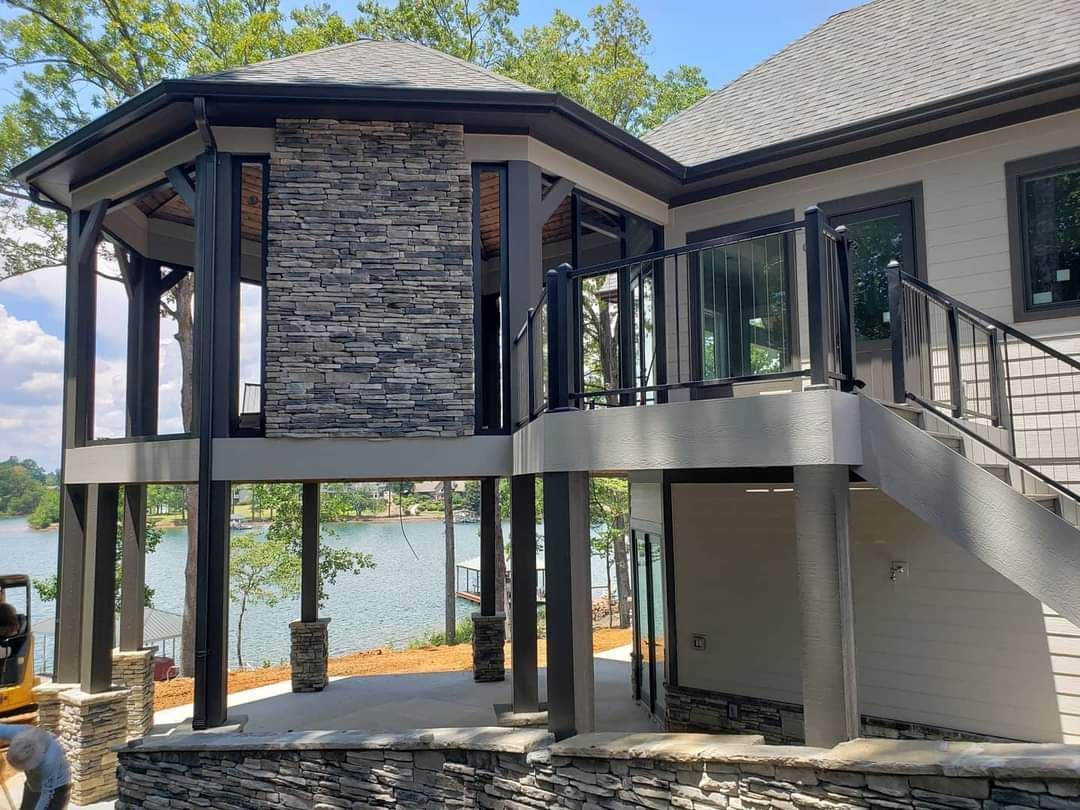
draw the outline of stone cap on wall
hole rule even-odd
[[[545,730],[491,727],[421,729],[397,733],[375,733],[360,731],[325,731],[237,733],[194,732],[189,734],[148,736],[128,743],[118,750],[136,752],[179,751],[203,752],[220,751],[377,750],[396,750],[400,751],[453,749],[518,754],[524,754],[553,743],[554,737]]]
[[[762,745],[758,735],[658,734],[636,733],[632,734],[585,734],[556,743],[545,752],[553,756],[607,759],[637,758],[677,762],[693,761],[774,766],[823,770],[905,774],[925,774],[961,777],[1033,778],[1080,778],[1080,745],[1041,743],[995,743],[868,739],[857,739],[826,749],[801,746]]]

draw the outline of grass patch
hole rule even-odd
[[[427,647],[446,646],[448,642],[444,631],[433,631],[410,641],[408,647],[410,649],[421,649]],[[455,638],[451,645],[471,643],[473,635],[473,625],[471,619],[464,619],[457,624]]]

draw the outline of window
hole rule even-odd
[[[1017,320],[1080,314],[1080,148],[1008,164],[1006,170],[1008,191],[1009,224],[1015,312]]]

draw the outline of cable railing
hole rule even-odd
[[[894,262],[889,267],[894,401],[914,400],[956,420],[982,427],[981,434],[994,442],[996,448],[1053,486],[1076,489],[1080,481],[1080,361],[980,311],[910,275]]]
[[[762,228],[582,268],[563,265],[546,273],[544,294],[513,340],[512,363],[515,379],[514,422],[518,427],[546,411],[651,405],[677,398],[703,399],[733,395],[735,390],[753,384],[764,390],[800,390],[806,377],[814,384],[832,385],[849,392],[855,385],[852,322],[846,233],[827,227],[816,208],[810,208],[805,220]],[[805,251],[811,293],[809,365],[796,350],[799,327],[794,288],[799,249]]]

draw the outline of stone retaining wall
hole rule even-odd
[[[473,433],[473,312],[471,168],[465,156],[463,128],[459,125],[416,122],[297,120],[277,120],[270,164],[266,304],[266,435],[270,437],[325,437],[463,436]]]
[[[204,734],[136,740],[120,752],[120,810],[165,807],[263,808],[300,807],[507,808],[565,808],[569,810],[627,810],[631,808],[714,810],[998,810],[1006,809],[1080,810],[1080,746],[858,740],[829,749],[762,745],[760,735],[726,736],[694,734],[588,734],[554,744],[551,735],[537,729],[432,729],[397,735],[366,735],[354,732],[316,732],[277,734]]]
[[[769,744],[801,744],[804,740],[803,707],[798,704],[668,685],[666,689],[666,726],[669,731],[723,733],[759,733]],[[1010,739],[961,730],[863,715],[861,719],[861,732],[863,736],[889,739],[1003,742],[1017,742]]]

